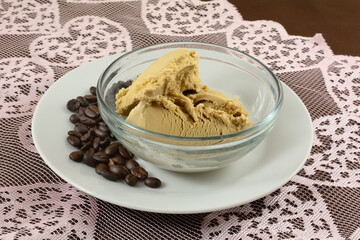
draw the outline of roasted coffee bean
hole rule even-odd
[[[90,105],[88,106],[97,106],[98,105],[97,102],[93,102],[88,104]]]
[[[118,176],[120,176],[121,172],[120,171],[120,167],[122,166],[116,165],[111,165],[113,166],[109,166],[109,171],[114,174]]]
[[[146,186],[153,188],[157,188],[161,186],[161,181],[157,178],[151,177],[147,177],[144,182]]]
[[[121,178],[125,178],[129,173],[128,169],[124,166],[117,165],[113,165],[109,167],[109,171],[116,175],[117,176]]]
[[[88,165],[88,166],[95,167],[98,163],[93,157],[95,152],[93,148],[89,148],[91,149],[88,149],[84,155],[83,160],[84,163]]]
[[[87,107],[88,106],[88,102],[86,100],[83,96],[78,96],[76,99],[80,104],[82,107]]]
[[[71,111],[76,112],[70,116],[69,120],[75,125],[74,130],[69,131],[67,140],[72,145],[79,148],[82,151],[75,151],[69,154],[69,158],[77,162],[83,162],[92,167],[96,167],[96,172],[105,178],[114,181],[124,177],[126,184],[133,186],[141,179],[145,179],[145,185],[154,188],[161,186],[161,181],[156,178],[148,177],[147,171],[143,168],[133,159],[134,155],[118,142],[111,143],[111,140],[117,141],[115,137],[111,132],[109,128],[101,117],[97,104],[96,87],[92,86],[90,90],[91,95],[79,96],[75,99],[71,99],[67,104],[67,108]],[[118,85],[119,88],[125,88],[131,85],[132,81],[120,82]]]
[[[130,172],[125,166],[119,165],[117,166],[120,166],[121,176],[123,178],[125,178],[128,174],[129,176]]]
[[[108,135],[106,132],[105,132],[99,129],[95,129],[94,132],[94,133],[96,136],[102,138],[100,139],[104,139],[109,136]]]
[[[130,153],[120,144],[119,147],[119,151],[120,155],[124,157],[126,159],[130,159],[132,158]]]
[[[79,122],[75,124],[75,126],[74,130],[82,134],[84,134],[88,132],[88,130],[87,126],[82,123]]]
[[[113,133],[109,133],[111,134],[109,135],[111,140],[116,141],[117,140],[115,136],[114,137]]]
[[[95,86],[91,86],[89,90],[91,91],[89,92],[93,95],[96,95],[96,87]]]
[[[67,139],[68,143],[75,147],[79,148],[83,145],[82,144],[79,138],[74,136],[68,136]]]
[[[131,174],[142,180],[146,178],[147,178],[148,174],[148,172],[143,168],[139,166],[140,167],[135,167],[131,169]]]
[[[93,145],[91,141],[84,143],[80,149],[81,151],[85,152],[93,146],[91,145]]]
[[[75,152],[71,152],[69,156],[70,159],[76,162],[81,162],[83,158],[84,155],[83,152],[79,151],[73,151]]]
[[[95,120],[85,116],[86,115],[80,115],[79,119],[81,123],[82,123],[88,126],[92,126],[96,124],[96,121]]]
[[[76,114],[72,114],[69,119],[71,123],[75,124],[75,123],[79,122],[79,117],[80,117],[78,113],[74,113]]]
[[[114,155],[118,152],[118,149],[119,143],[116,142],[111,144],[107,147],[106,148],[104,152],[106,153],[104,154],[106,154],[110,157]]]
[[[96,95],[86,95],[84,96],[86,100],[90,103],[93,103],[97,101],[97,99]]]
[[[99,114],[99,110],[96,104],[92,104],[88,106],[88,108],[98,114]]]
[[[105,122],[99,122],[99,125],[103,125],[107,126]]]
[[[95,168],[96,173],[101,174],[101,171],[108,170],[108,165],[107,165],[104,163],[98,163]]]
[[[111,87],[111,91],[115,94],[117,94],[118,93],[120,89],[129,87],[132,83],[132,80],[129,80],[125,82],[124,81],[120,81],[116,83],[114,83]]]
[[[88,117],[94,119],[92,118],[97,118],[99,115],[100,114],[90,109],[90,107],[87,107],[85,110],[85,115]]]
[[[119,155],[116,155],[111,158],[117,165],[125,165],[125,161],[126,162],[124,158],[123,157]]]
[[[98,122],[103,121],[101,117],[102,116],[99,116],[93,119],[97,122],[95,123],[100,123]]]
[[[83,135],[79,132],[74,130],[70,130],[72,131],[68,131],[68,135],[70,136],[74,136],[79,138]]]
[[[78,112],[79,115],[82,116],[85,114],[85,108],[83,107],[79,107]]]
[[[91,130],[89,131],[82,136],[81,136],[80,140],[83,142],[87,142],[91,140],[92,137]]]
[[[122,84],[122,87],[127,88],[133,83],[133,80],[129,80],[125,82]]]
[[[80,105],[80,104],[76,99],[72,99],[68,101],[66,105],[67,109],[73,112],[75,112],[79,109]]]
[[[112,160],[114,159],[109,158],[108,165],[109,167],[115,165],[116,165],[114,161]]]
[[[108,162],[109,158],[103,151],[98,151],[100,152],[96,152],[93,157],[93,158],[99,162]]]
[[[92,131],[93,134],[96,128],[97,130],[97,127],[96,126],[92,126],[88,129]]]
[[[110,89],[111,92],[109,92],[115,95],[118,93],[121,88],[120,89],[119,82],[115,83],[113,83]],[[111,75],[110,77],[112,77]],[[114,75],[115,77],[115,74]]]
[[[137,181],[138,183],[138,178],[130,174],[128,174],[125,178],[125,183],[126,183],[130,186],[132,186],[136,185]]]
[[[93,141],[93,147],[95,151],[98,151],[100,146],[100,138],[99,137],[95,137]]]
[[[99,129],[109,134],[110,133],[110,129],[105,125],[99,124],[98,129]]]
[[[118,180],[119,178],[119,177],[107,170],[101,170],[100,173],[103,177],[109,180],[114,181]]]
[[[129,170],[130,170],[136,167],[139,167],[138,161],[137,163],[135,160],[128,160],[128,162],[127,160],[125,164],[126,166]]]

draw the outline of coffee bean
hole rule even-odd
[[[68,136],[67,139],[68,143],[75,147],[79,148],[83,145],[82,144],[79,138],[74,136]]]
[[[79,117],[80,117],[78,113],[74,114],[72,114],[69,119],[71,123],[75,124],[75,123],[79,122]]]
[[[83,152],[79,151],[73,151],[75,152],[71,152],[69,156],[70,159],[76,162],[81,162],[83,158],[84,155]]]
[[[95,152],[93,148],[89,148],[91,149],[88,149],[84,155],[83,160],[83,162],[89,166],[94,167],[96,166],[98,162],[93,158]]]
[[[129,173],[130,175],[130,172],[125,166],[119,165],[117,166],[120,166],[121,176],[123,178],[125,178]]]
[[[126,167],[118,165],[113,165],[109,167],[109,171],[111,172],[117,176],[121,178],[125,178],[129,173],[128,169]]]
[[[89,131],[86,133],[82,136],[81,136],[80,140],[83,142],[87,142],[91,140],[92,136],[91,131]]]
[[[130,159],[132,158],[129,152],[120,144],[119,147],[119,151],[120,155],[121,155],[126,159]]]
[[[109,180],[114,181],[118,180],[119,178],[119,177],[107,170],[101,170],[100,173],[103,177]]]
[[[75,99],[80,103],[80,106],[85,107],[89,106],[88,105],[88,102],[86,100],[83,96],[79,96]]]
[[[101,117],[97,104],[96,87],[93,86],[89,88],[91,95],[79,96],[75,99],[69,100],[66,105],[70,111],[77,112],[70,116],[69,120],[75,125],[74,130],[68,131],[67,141],[72,145],[79,148],[82,151],[75,151],[69,154],[69,158],[77,162],[83,162],[91,167],[95,167],[96,172],[105,178],[114,181],[124,177],[127,185],[135,186],[139,179],[144,179],[147,186],[155,188],[159,187],[161,183],[160,179],[147,177],[148,173],[144,168],[140,167],[138,163],[133,159],[134,155],[118,142],[111,143],[111,140],[117,141],[115,137],[111,132],[109,128]],[[132,81],[118,83],[118,88],[122,88],[130,86]]]
[[[127,88],[133,83],[133,80],[129,80],[125,82],[122,84],[122,87]]]
[[[116,155],[111,158],[117,165],[125,165],[125,161],[126,162],[124,158],[123,157],[119,155]]]
[[[143,179],[147,178],[148,174],[148,172],[143,168],[139,166],[140,167],[135,167],[131,169],[131,174],[142,180]]]
[[[87,101],[91,103],[98,101],[97,100],[97,99],[96,95],[86,95],[84,96]]]
[[[101,174],[101,171],[106,170],[106,171],[108,170],[108,166],[104,163],[98,163],[95,168],[96,173]]]
[[[107,138],[100,140],[100,143],[99,143],[102,148],[107,148],[105,147],[109,146],[111,141],[109,137],[105,137]]]
[[[113,133],[109,133],[111,134],[109,135],[111,140],[116,141],[117,140],[115,136],[114,137]]]
[[[94,119],[98,124],[100,121],[103,121],[101,117],[102,116],[98,116],[98,117]]]
[[[103,125],[107,126],[105,122],[99,122],[99,125]]]
[[[96,106],[98,105],[97,102],[91,102],[93,103],[89,103],[89,106],[93,105]]]
[[[96,126],[92,126],[88,129],[92,131],[92,134],[95,130],[96,129],[98,128]]]
[[[93,146],[91,145],[93,145],[91,141],[84,143],[80,149],[82,152],[85,152]]]
[[[99,116],[99,113],[96,112],[92,110],[88,107],[85,109],[85,115],[90,118],[95,118]]]
[[[82,116],[85,114],[85,108],[83,107],[79,107],[78,112],[79,115]]]
[[[95,86],[91,86],[89,90],[91,91],[89,92],[93,95],[96,95],[96,87]]]
[[[108,162],[109,158],[103,151],[98,151],[100,152],[96,152],[93,157],[93,158],[99,162]]]
[[[72,131],[68,131],[68,135],[70,136],[74,136],[79,138],[83,135],[79,132],[74,130],[70,130]]]
[[[137,181],[138,183],[138,178],[130,174],[128,174],[125,178],[125,183],[126,183],[130,186],[132,186],[136,185]]]
[[[107,136],[108,138],[108,134],[105,132],[99,129],[95,129],[94,132],[94,133],[96,136],[101,138],[102,139],[106,138]]]
[[[75,124],[75,126],[74,130],[82,134],[84,134],[88,132],[88,130],[87,126],[82,123],[79,122]]]
[[[117,94],[118,93],[120,89],[129,87],[132,83],[132,80],[129,80],[125,82],[124,81],[120,81],[116,83],[114,83],[111,87],[111,91],[115,94]]]
[[[112,160],[114,159],[109,158],[108,165],[109,167],[115,165],[116,165],[114,161]]]
[[[157,188],[161,186],[161,181],[157,178],[151,177],[147,177],[144,182],[146,186],[153,188]]]
[[[118,149],[119,143],[115,143],[117,142],[110,144],[105,150],[104,152],[110,157],[114,155],[118,152]]]
[[[89,109],[98,114],[99,114],[99,110],[97,106],[98,105],[92,104],[88,106]]]
[[[126,166],[126,167],[130,170],[136,167],[139,167],[139,164],[134,160],[128,160],[128,162],[127,160],[125,164]]]
[[[93,147],[95,151],[99,151],[98,150],[100,146],[100,138],[99,137],[95,137],[93,141]]]
[[[76,99],[72,99],[68,101],[66,105],[67,109],[73,112],[75,112],[79,109],[80,105],[80,104]]]
[[[100,130],[105,132],[109,134],[110,133],[110,129],[105,125],[99,124],[98,129],[100,129]]]
[[[96,124],[96,121],[90,118],[85,116],[86,115],[80,115],[79,119],[81,123],[82,123],[88,126],[92,126]]]

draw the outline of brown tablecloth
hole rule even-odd
[[[338,37],[323,38],[322,30],[330,30],[324,25],[316,25],[325,17],[314,16],[326,13],[322,9],[332,10],[334,1],[328,1],[330,7],[325,8],[315,1],[300,3],[292,1],[270,1],[238,2],[236,7],[226,1],[174,1],[152,0],[141,1],[105,0],[3,0],[0,5],[0,215],[0,239],[360,239],[360,233],[360,68],[360,57],[351,35],[340,41]],[[312,151],[301,171],[282,187],[267,196],[245,205],[210,213],[183,215],[150,213],[128,209],[105,202],[80,191],[64,181],[51,170],[40,157],[32,141],[31,130],[32,115],[39,99],[54,82],[70,70],[95,59],[156,43],[171,41],[197,41],[214,43],[235,48],[254,56],[271,68],[278,77],[298,94],[310,112],[313,121],[314,139]],[[357,16],[350,14],[355,18],[352,26],[344,26],[344,31],[359,34]],[[358,5],[354,0],[342,5],[344,10],[351,14]],[[313,24],[296,18],[297,14],[314,18]],[[317,26],[308,32],[301,32],[302,26]],[[339,8],[335,8],[334,13],[344,15]],[[332,50],[332,42],[336,44],[336,56]],[[266,15],[276,8],[275,15]],[[292,13],[286,17],[283,13],[288,10]],[[340,24],[342,19],[335,21],[327,19]],[[277,2],[283,5],[271,6]]]
[[[324,37],[334,53],[338,55],[343,55],[360,56],[360,44],[358,44],[360,37],[360,15],[357,13],[360,8],[360,1],[356,0],[350,0],[346,1],[338,0],[319,1],[313,0],[291,1],[292,0],[274,0],[270,1],[264,0],[230,0],[238,8],[244,19],[253,21],[261,19],[275,21],[283,25],[287,32],[291,35],[295,35],[307,37],[311,37],[317,33],[321,33]]]

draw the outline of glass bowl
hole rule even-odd
[[[97,86],[98,104],[101,116],[117,139],[138,157],[161,168],[179,172],[202,172],[222,168],[239,159],[257,146],[271,130],[275,124],[283,101],[283,93],[280,81],[276,77],[266,66],[256,59],[244,53],[230,48],[212,44],[193,42],[172,42],[153,45],[131,51],[123,55],[110,64],[100,77]],[[252,127],[231,134],[207,137],[184,137],[168,135],[150,131],[131,124],[126,121],[126,117],[121,116],[115,112],[115,95],[117,91],[115,87],[119,81],[135,80],[150,64],[167,53],[178,48],[194,49],[200,55],[199,66],[200,79],[204,85],[227,94],[231,98],[236,97],[244,106],[249,113],[249,119],[255,123]]]

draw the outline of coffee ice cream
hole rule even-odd
[[[251,126],[254,124],[248,119],[248,113],[240,102],[236,98],[231,99],[221,92],[210,89],[201,83],[198,66],[199,56],[194,50],[189,50],[181,48],[168,53],[154,62],[142,73],[134,81],[131,86],[125,89],[121,89],[116,96],[116,112],[123,116],[127,116],[126,121],[139,127],[152,131],[164,134],[187,137],[204,137],[222,135],[233,133]]]

